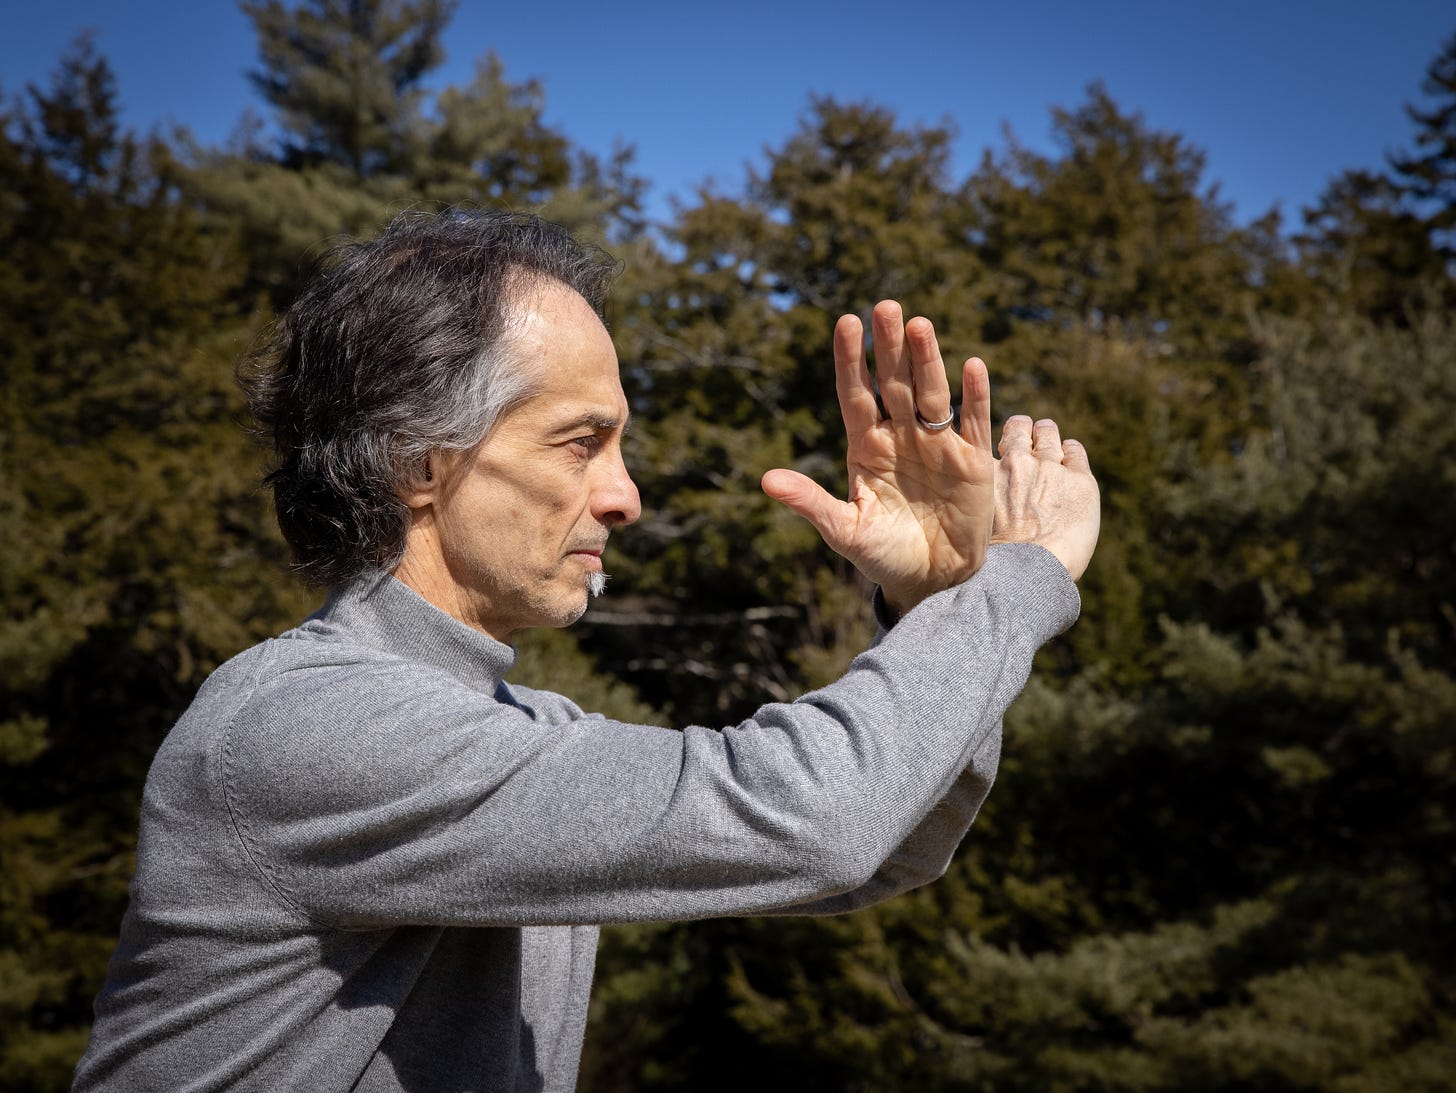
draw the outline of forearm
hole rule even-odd
[[[879,903],[936,880],[943,876],[990,790],[999,759],[1001,736],[999,726],[987,736],[967,767],[948,792],[863,886],[826,898],[764,912],[776,915],[826,915],[847,913]]]
[[[858,658],[842,682],[801,700],[830,710],[836,722],[851,728],[846,750],[853,754],[853,768],[839,771],[838,792],[826,808],[836,816],[844,854],[856,857],[855,883],[832,894],[825,908],[797,907],[795,913],[873,902],[934,878],[942,873],[988,791],[999,759],[1001,716],[1025,684],[1036,648],[1075,617],[1076,592],[1071,581],[1052,556],[1037,547],[1015,546],[996,549],[982,572],[962,586],[930,598],[899,621],[874,648]],[[860,673],[867,678],[850,708],[838,709],[841,687],[852,686]],[[1059,609],[1067,613],[1047,628]]]
[[[999,720],[992,731],[986,734],[972,758],[944,796],[887,859],[865,885],[834,896],[764,913],[818,915],[845,913],[881,902],[942,877],[991,789],[999,762],[1002,734]],[[891,609],[878,588],[872,602],[879,627],[871,647],[878,646],[899,620],[899,615]]]

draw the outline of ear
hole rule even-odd
[[[410,509],[418,511],[430,505],[437,499],[441,483],[434,467],[439,462],[438,453],[431,452],[426,458],[421,466],[414,470],[407,482],[402,484],[399,494],[400,498]]]

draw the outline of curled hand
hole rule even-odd
[[[1009,418],[1003,428],[996,468],[995,520],[991,542],[1031,542],[1044,546],[1060,560],[1074,579],[1080,578],[1090,561],[1100,531],[1100,497],[1084,446],[1074,439],[1062,440],[1056,422],[1045,418],[1034,423],[1030,417],[1019,415]]]

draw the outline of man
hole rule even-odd
[[[76,1089],[436,1090],[571,1089],[580,1051],[599,923],[728,915],[833,913],[863,906],[939,876],[986,793],[998,756],[1000,715],[1024,683],[1036,648],[1076,618],[1075,585],[1096,544],[1097,492],[1080,445],[1062,442],[1053,423],[1011,419],[993,460],[985,365],[967,361],[959,431],[931,325],[884,303],[873,313],[880,408],[855,318],[841,319],[833,338],[837,385],[849,438],[850,500],[841,503],[794,471],[769,471],[764,490],[806,517],[875,583],[883,633],[840,682],[721,730],[631,727],[584,714],[566,698],[504,683],[517,631],[572,623],[603,584],[601,556],[611,531],[638,518],[641,503],[620,454],[629,411],[601,311],[612,264],[553,225],[525,216],[458,212],[399,221],[376,242],[346,248],[291,309],[249,383],[251,402],[279,457],[271,478],[280,522],[304,576],[329,587],[327,606],[301,626],[234,658],[213,675],[159,750],[144,793],[136,881]]]

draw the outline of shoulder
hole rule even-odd
[[[225,731],[220,750],[223,791],[240,833],[252,847],[267,849],[279,836],[279,824],[347,825],[346,817],[377,816],[436,793],[441,782],[491,767],[500,741],[517,737],[531,725],[528,715],[455,679],[448,671],[376,649],[344,643],[284,639],[275,643],[267,672],[261,673]]]
[[[412,734],[440,721],[475,721],[496,711],[497,699],[468,687],[447,671],[400,655],[343,640],[314,640],[294,630],[260,648],[268,663],[255,675],[232,723],[230,745],[239,757],[249,756],[266,763],[306,761],[328,756],[357,758],[357,753],[397,751],[409,744]]]

